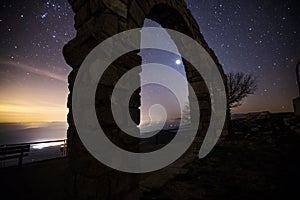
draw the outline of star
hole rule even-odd
[[[41,17],[43,19],[45,19],[47,17],[48,13],[46,12],[42,14]]]

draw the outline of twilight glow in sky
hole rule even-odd
[[[242,106],[233,111],[239,113],[268,110],[272,112],[279,112],[292,111],[292,99],[298,96],[295,73],[295,66],[299,59],[300,47],[300,8],[298,0],[266,0],[262,1],[256,0],[235,1],[213,0],[186,0],[188,6],[198,23],[206,41],[215,52],[226,73],[239,71],[253,74],[258,77],[258,89],[256,93],[245,100]],[[68,92],[67,76],[72,69],[65,63],[62,53],[63,46],[75,36],[74,21],[74,15],[71,8],[66,0],[24,0],[20,1],[0,0],[0,36],[1,40],[0,57],[0,122],[62,121],[66,120],[67,111],[66,104]],[[183,70],[180,58],[173,55],[161,54],[157,51],[142,51],[143,60],[153,60]],[[153,97],[166,101],[167,97],[160,95],[164,92],[155,91],[151,86],[144,93],[145,106],[148,98]]]

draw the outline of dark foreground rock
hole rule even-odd
[[[64,199],[65,181],[67,162],[66,158],[55,159],[28,164],[23,165],[22,168],[14,167],[0,168],[0,199],[17,200],[60,200]]]
[[[190,200],[197,199],[203,199],[207,200],[214,199],[218,200],[223,199],[237,200],[270,199],[298,199],[300,195],[298,194],[300,175],[300,137],[296,130],[299,122],[292,114],[271,114],[263,116],[259,115],[232,121],[232,128],[233,131],[231,135],[220,141],[210,154],[204,159],[196,159],[182,167],[188,170],[186,173],[177,175],[161,187],[147,190],[143,192],[141,199],[159,199],[163,200],[172,199]]]
[[[145,200],[155,199],[160,200],[194,200],[198,199],[211,200],[238,200],[299,199],[300,161],[300,135],[298,134],[299,120],[295,118],[292,114],[271,114],[263,116],[260,115],[232,121],[232,133],[228,136],[220,140],[218,144],[206,158],[199,160],[196,156],[197,151],[193,156],[189,153],[168,167],[152,173],[147,173],[142,175],[139,183],[140,199]],[[24,199],[37,200],[41,199],[52,200],[68,199],[65,195],[65,190],[68,186],[65,181],[67,173],[67,159],[56,159],[54,160],[25,164],[20,170],[16,167],[0,168],[0,199]],[[103,192],[99,187],[99,193]]]

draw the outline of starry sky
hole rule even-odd
[[[215,52],[226,73],[231,72],[242,72],[254,74],[258,79],[258,89],[255,94],[251,96],[244,101],[242,106],[232,111],[238,113],[253,111],[262,111],[267,110],[275,112],[293,111],[292,103],[292,99],[298,96],[295,69],[297,63],[300,59],[300,3],[296,0],[248,0],[228,1],[216,0],[212,1],[206,0],[187,0],[188,5],[199,25],[201,31],[209,45]]]
[[[255,94],[246,99],[241,106],[232,111],[236,113],[268,110],[272,112],[279,112],[292,111],[292,99],[298,96],[295,72],[296,63],[300,60],[300,7],[297,0],[291,0],[287,1],[277,0],[260,1],[256,0],[230,1],[214,0],[186,0],[188,6],[198,23],[206,41],[215,52],[226,73],[239,71],[247,73],[253,73],[258,79],[258,89]],[[67,81],[67,76],[71,69],[65,62],[62,53],[63,46],[75,36],[74,23],[74,15],[71,8],[66,0],[0,0],[0,34],[1,38],[0,59],[0,122],[47,121],[65,121],[67,112],[66,103],[66,98],[68,94]],[[157,60],[164,64],[168,64],[179,69],[181,65],[176,63],[177,57],[171,54],[160,59],[160,53],[144,52],[143,59],[152,60]]]
[[[0,30],[1,38],[0,61],[0,122],[53,121],[65,121],[67,112],[66,103],[66,98],[68,93],[67,82],[67,76],[71,69],[65,62],[62,53],[62,49],[65,43],[70,40],[75,36],[73,14],[70,5],[64,0],[47,1],[45,0],[4,0],[0,2]]]

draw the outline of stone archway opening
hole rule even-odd
[[[178,54],[176,54],[156,49],[143,49],[144,43],[148,43],[149,36],[147,32],[142,29],[141,36],[141,49],[139,55],[141,56],[142,60],[141,82],[143,86],[141,88],[141,105],[140,109],[141,117],[141,121],[139,126],[141,134],[147,135],[150,131],[162,130],[151,138],[143,140],[145,145],[146,142],[158,144],[168,144],[173,138],[180,125],[188,128],[190,121],[188,81],[187,81],[185,67],[179,52],[174,42],[171,38],[167,31],[156,36],[157,41],[155,42],[162,44],[167,45],[169,49]],[[181,74],[184,78],[184,81],[178,80],[166,71],[162,70],[158,72],[162,75],[164,79],[169,79],[176,88],[179,93],[175,94],[167,88],[163,86],[155,84],[147,84],[147,81],[151,79],[152,73],[147,74],[147,72],[151,71],[151,63],[155,65],[158,63],[167,66]],[[143,28],[152,27],[162,28],[160,24],[147,18],[144,21]],[[165,109],[154,108],[150,106],[157,105],[161,105]],[[143,148],[142,144],[139,148]],[[182,107],[179,105],[185,105]]]
[[[216,57],[210,48],[208,47],[201,34],[198,26],[196,22],[193,18],[190,18],[191,14],[189,10],[181,10],[180,6],[176,6],[162,3],[154,5],[146,17],[155,22],[159,24],[161,27],[171,29],[183,33],[188,36],[199,42],[211,55],[214,59],[221,71],[223,71]],[[203,79],[200,74],[196,71],[192,65],[184,59],[182,59],[182,65],[186,74],[187,81],[190,83],[196,93],[198,100],[200,109],[201,121],[199,125],[197,134],[196,143],[197,148],[199,148],[203,139],[204,135],[208,128],[210,122],[211,108],[211,104],[208,89]],[[181,44],[177,40],[177,38],[171,38],[174,44]],[[195,100],[188,98],[188,103],[194,104]]]

